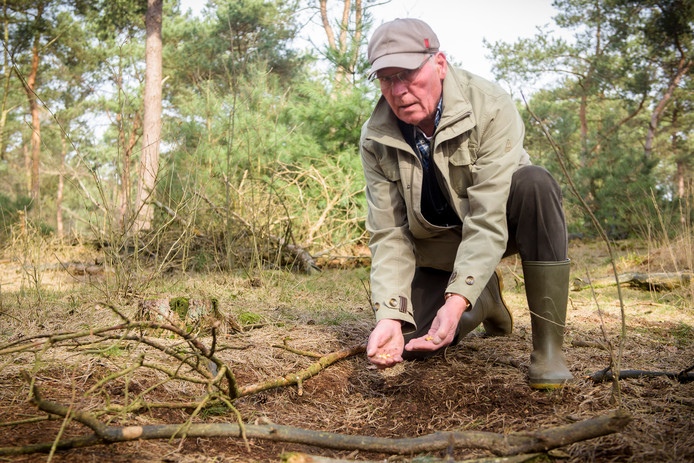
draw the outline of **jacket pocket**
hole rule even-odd
[[[472,183],[471,165],[473,165],[476,159],[475,150],[470,148],[469,144],[466,142],[457,147],[458,148],[449,155],[449,179],[451,187],[459,197],[467,197],[467,189]]]
[[[398,162],[395,160],[385,158],[378,162],[386,178],[391,181],[396,182],[400,180],[401,178]]]

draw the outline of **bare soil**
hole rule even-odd
[[[340,361],[303,383],[301,396],[296,386],[276,388],[239,399],[234,403],[246,423],[270,423],[349,434],[398,438],[420,436],[443,430],[477,430],[503,433],[532,431],[596,417],[622,407],[634,420],[620,433],[567,446],[545,458],[571,462],[694,462],[694,383],[682,384],[663,377],[622,380],[620,396],[615,396],[611,382],[595,384],[585,377],[610,365],[610,353],[597,344],[609,341],[616,349],[621,328],[621,310],[615,287],[571,292],[564,353],[576,379],[558,392],[531,391],[526,378],[532,339],[519,261],[513,257],[502,261],[506,300],[513,312],[515,324],[512,336],[488,339],[478,330],[430,360],[405,363],[384,372],[373,369],[363,355]],[[373,323],[362,282],[368,278],[368,268],[353,269],[328,269],[313,277],[274,270],[252,275],[206,274],[165,276],[148,293],[174,296],[193,293],[219,299],[222,310],[247,327],[244,332],[227,334],[220,342],[220,355],[231,367],[241,387],[307,368],[316,360],[275,346],[284,342],[297,349],[324,354],[365,343]],[[31,373],[45,396],[50,400],[95,413],[108,401],[115,404],[156,384],[161,379],[149,369],[109,382],[100,394],[84,395],[100,379],[131,364],[140,348],[96,352],[68,347],[41,352],[0,355],[0,425],[44,415],[28,402],[28,387],[19,375],[23,369]],[[87,276],[74,278],[61,272],[48,272],[41,278],[42,300],[32,295],[37,286],[13,259],[0,265],[0,346],[30,335],[73,331],[115,323],[118,319],[101,305],[105,299],[125,312],[135,313],[137,298],[123,299],[103,293],[106,283]],[[627,333],[621,368],[678,372],[694,365],[694,311],[689,290],[664,294],[623,287]],[[203,438],[166,441],[142,441],[55,452],[51,461],[176,462],[276,462],[284,452],[299,452],[341,459],[386,461],[390,455],[332,450],[295,444],[250,440],[248,449],[240,438]],[[20,446],[56,440],[90,433],[79,423],[54,420],[0,427],[0,447]],[[610,272],[598,243],[572,244],[573,276],[607,276]],[[113,425],[184,423],[192,410],[168,409],[109,416]],[[153,401],[193,401],[204,391],[196,385],[178,382],[159,385],[147,397]],[[645,251],[624,245],[617,271],[653,269],[654,257],[635,259]],[[235,415],[216,406],[195,417],[194,422],[236,422]],[[457,449],[449,457],[460,460],[493,456],[483,450]],[[18,462],[47,461],[44,453],[5,459]],[[446,458],[446,451],[433,456]]]

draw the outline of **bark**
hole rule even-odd
[[[141,119],[138,112],[134,116],[128,141],[125,141],[124,130],[121,123],[120,133],[121,141],[121,145],[123,149],[123,154],[121,170],[120,194],[120,203],[118,211],[118,219],[122,230],[126,230],[129,214],[128,214],[131,203],[131,197],[130,193],[131,187],[131,174],[130,170],[132,161],[132,154],[139,138],[136,132],[140,129],[141,123]],[[119,114],[118,118],[121,118]]]
[[[11,110],[7,108],[7,101],[9,94],[9,89],[11,74],[11,69],[9,53],[7,47],[4,47],[4,83],[2,103],[0,107],[0,160],[5,160],[6,142],[4,135],[8,112]],[[9,22],[7,12],[7,0],[4,0],[3,4],[4,30],[4,43],[9,45]]]
[[[582,156],[581,163],[582,167],[586,167],[589,163],[588,156],[588,142],[587,138],[588,134],[587,111],[587,99],[586,90],[582,89],[581,101],[579,109],[580,131],[581,148]]]
[[[22,151],[24,160],[25,178],[27,191],[31,191],[31,156],[29,148],[30,142],[25,137],[23,140]]]
[[[64,230],[62,205],[64,188],[64,169],[67,147],[66,137],[64,132],[61,132],[61,140],[62,144],[59,163],[58,184],[56,195],[56,230],[58,239],[62,240],[64,236]]]
[[[354,71],[359,55],[359,45],[361,41],[362,30],[363,26],[362,11],[362,0],[355,0],[355,31],[354,44],[355,44],[351,63],[352,67],[352,72]]]
[[[341,27],[339,37],[339,50],[342,54],[346,51],[347,43],[347,34],[349,22],[351,4],[351,0],[344,0],[343,14],[342,16]]]
[[[686,194],[685,181],[685,168],[683,156],[680,156],[680,138],[679,115],[682,109],[680,105],[676,102],[672,112],[671,137],[671,147],[672,155],[676,163],[676,181],[678,197],[680,200],[684,200]],[[680,216],[680,223],[684,226],[686,223],[686,219],[683,213]]]
[[[651,378],[662,376],[672,379],[680,383],[688,383],[694,381],[694,373],[688,372],[668,372],[656,371],[634,370],[621,370],[618,376],[620,380],[624,379]],[[608,370],[602,370],[586,377],[585,378],[597,383],[613,381],[614,377],[613,373]]]
[[[139,172],[140,176],[138,185],[136,205],[137,218],[134,227],[135,231],[150,230],[153,216],[153,210],[149,200],[153,194],[158,174],[159,150],[161,131],[162,93],[162,8],[163,0],[148,0],[148,6],[146,16],[146,61],[143,128],[143,146]]]
[[[39,201],[39,176],[40,144],[41,140],[40,133],[40,128],[39,107],[36,94],[36,82],[38,71],[39,61],[40,33],[36,31],[32,48],[32,59],[30,73],[26,82],[25,89],[28,99],[32,121],[31,154],[31,172],[30,176],[31,180],[30,195],[33,202]],[[37,9],[36,23],[40,23],[43,12],[43,2],[39,2]]]
[[[339,60],[336,64],[335,84],[340,84],[344,83],[348,74],[353,74],[358,60],[359,52],[359,43],[361,39],[363,15],[361,0],[355,0],[354,5],[355,14],[354,21],[354,26],[353,51],[348,57],[347,53],[350,45],[348,32],[350,29],[350,21],[352,6],[352,0],[343,0],[343,7],[339,34],[336,35],[331,27],[328,15],[327,0],[319,0],[319,5],[321,20],[327,39],[329,48],[334,51]]]
[[[525,454],[505,457],[480,458],[461,460],[454,460],[449,456],[443,458],[439,458],[432,456],[427,456],[426,459],[420,459],[416,457],[412,459],[406,458],[396,460],[403,463],[412,463],[425,461],[428,463],[516,463],[537,462],[542,455],[539,453]],[[320,456],[301,453],[288,453],[281,455],[282,463],[358,463],[381,463],[385,460],[366,460],[336,459]]]
[[[319,0],[321,17],[322,22],[324,30],[325,30],[329,46],[332,49],[337,49],[335,41],[334,34],[330,25],[327,12],[327,0]]]

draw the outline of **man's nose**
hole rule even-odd
[[[403,82],[399,79],[395,78],[392,85],[392,89],[391,90],[394,95],[401,95],[407,92],[408,88],[407,89],[407,84]]]

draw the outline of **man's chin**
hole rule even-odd
[[[406,111],[398,111],[398,118],[402,121],[408,124],[416,126],[420,124],[423,120],[425,119],[411,111],[404,110]]]

